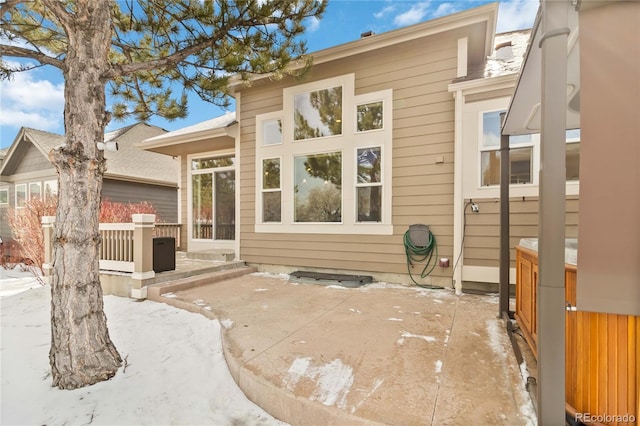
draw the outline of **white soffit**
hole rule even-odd
[[[542,50],[540,44],[542,38],[541,13],[539,8],[532,32],[531,41],[526,53],[525,59],[514,95],[511,102],[503,129],[504,134],[511,135],[539,133],[541,129],[541,90],[542,78],[541,74],[542,58]],[[580,118],[579,105],[580,101],[579,44],[579,36],[578,13],[567,0],[567,6],[569,10],[568,26],[570,33],[568,37],[567,76],[567,129],[580,128]]]

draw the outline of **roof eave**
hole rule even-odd
[[[502,130],[503,134],[510,135],[540,133],[541,95],[542,85],[541,68],[542,54],[540,44],[542,37],[541,14],[541,8],[539,7],[532,31],[529,45],[527,49],[515,90],[509,105]],[[579,95],[580,90],[579,71],[579,31],[577,13],[574,9],[575,14],[570,16],[569,23],[570,32],[567,42],[567,102],[567,129],[578,128],[579,124],[580,113],[570,107],[572,99]]]
[[[405,27],[385,33],[364,38],[315,52],[310,54],[314,65],[322,64],[408,41],[433,35],[487,21],[483,56],[487,57],[492,53],[496,27],[499,3],[496,2],[410,26]],[[230,90],[234,92],[248,84],[236,75],[231,77],[229,84]],[[290,70],[301,69],[305,64],[304,57],[289,66]],[[274,74],[253,75],[249,80],[249,83],[269,78]]]
[[[234,122],[232,125],[214,129],[207,129],[173,136],[165,137],[154,140],[156,138],[152,138],[133,144],[137,147],[146,150],[165,147],[208,139],[213,139],[226,136],[231,137],[235,136],[234,128],[235,124]]]

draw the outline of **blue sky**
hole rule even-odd
[[[307,31],[304,36],[307,41],[308,51],[312,52],[359,39],[362,32],[371,31],[378,34],[482,5],[491,2],[486,0],[449,1],[445,0],[408,0],[404,1],[390,0],[330,0],[324,17],[320,20],[310,20],[306,22]],[[43,67],[28,72],[18,73],[9,81],[0,80],[0,149],[10,146],[21,127],[31,127],[60,134],[64,134],[63,121],[64,86],[61,75],[55,68]],[[531,28],[540,0],[501,0],[500,4],[497,33],[520,29]],[[185,119],[170,121],[159,118],[151,118],[150,123],[168,130],[176,130],[214,117],[225,113],[220,108],[202,101],[194,94],[189,99],[189,115]],[[126,121],[111,121],[106,130],[113,130],[131,124],[135,121],[131,119]]]

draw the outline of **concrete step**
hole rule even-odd
[[[257,268],[253,267],[243,266],[235,265],[237,266],[225,269],[203,274],[196,275],[166,282],[151,285],[147,287],[147,299],[155,301],[165,301],[161,298],[163,294],[173,292],[190,289],[196,287],[214,283],[257,272]]]
[[[186,252],[186,257],[189,259],[200,260],[223,261],[232,261],[235,256],[235,251],[232,249],[211,249],[213,250],[197,251]]]

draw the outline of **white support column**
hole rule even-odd
[[[537,305],[538,331],[537,347],[538,355],[538,424],[543,425],[565,425],[565,419],[565,258],[565,249],[566,157],[567,67],[568,15],[569,1],[542,0],[542,38],[539,46],[542,50],[541,139],[539,230],[539,275],[537,287],[538,301]]]

